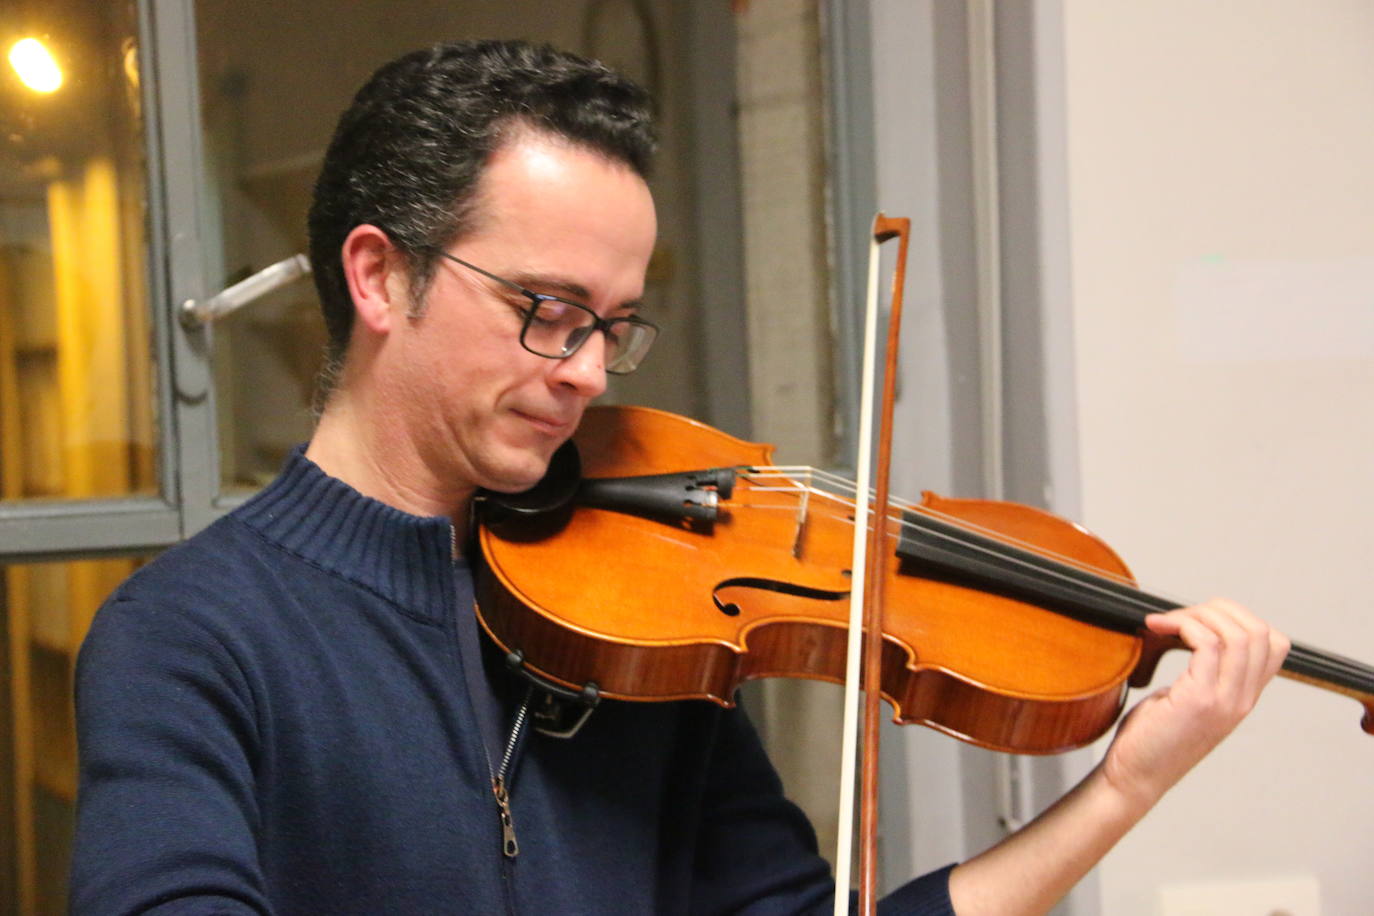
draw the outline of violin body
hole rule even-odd
[[[480,529],[483,568],[477,579],[479,620],[498,646],[518,655],[533,674],[576,691],[592,683],[600,696],[624,700],[706,699],[729,707],[740,683],[760,677],[801,677],[844,682],[853,506],[769,479],[761,483],[745,472],[714,522],[704,525],[581,506],[550,531],[537,524],[527,533]],[[1133,673],[1139,681],[1158,659],[1139,634],[1114,631],[926,568],[897,549],[901,515],[887,515],[892,549],[885,551],[882,691],[899,723],[921,723],[978,745],[1021,753],[1055,753],[1092,742],[1117,720]],[[697,422],[648,408],[592,408],[575,437],[586,478],[618,478],[711,466],[752,468],[769,464],[773,448],[736,439]],[[946,499],[927,493],[919,508],[983,531],[998,533],[1077,566],[1129,582],[1128,569],[1107,545],[1078,526],[1032,507],[987,501]]]

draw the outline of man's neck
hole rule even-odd
[[[345,391],[336,391],[328,402],[305,454],[326,473],[348,484],[362,494],[413,515],[449,517],[455,525],[458,543],[462,543],[467,531],[473,489],[438,479],[405,429],[386,419],[395,412],[371,409],[367,399]]]

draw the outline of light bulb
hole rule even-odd
[[[9,51],[9,60],[23,83],[32,90],[42,93],[50,93],[62,86],[63,78],[61,70],[49,50],[37,38],[25,38],[15,43]]]

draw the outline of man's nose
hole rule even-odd
[[[605,391],[607,384],[605,367],[606,341],[604,333],[593,331],[574,354],[558,361],[550,377],[555,383],[573,388],[588,398],[597,397]]]

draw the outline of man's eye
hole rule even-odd
[[[533,313],[531,321],[543,324],[559,324],[574,318],[578,310],[568,304],[553,300],[542,300],[530,306]]]

